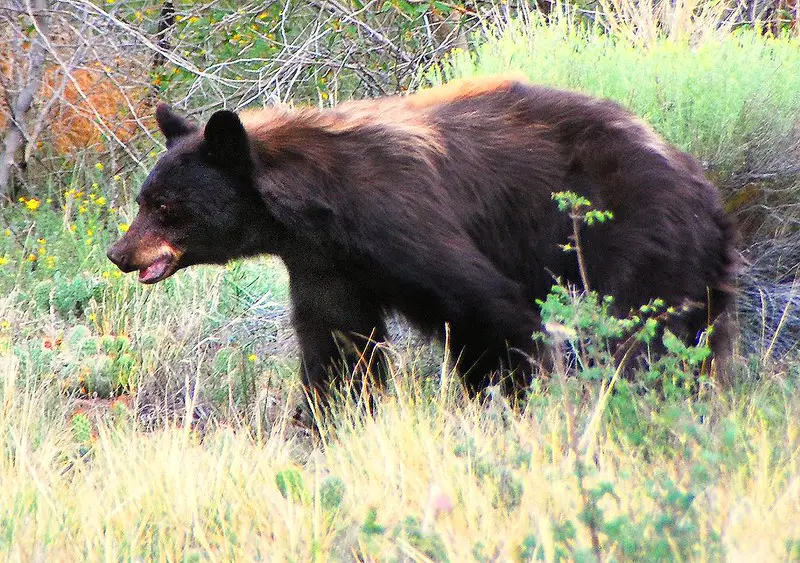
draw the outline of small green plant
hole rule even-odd
[[[787,539],[785,543],[786,547],[786,559],[791,561],[795,561],[800,560],[800,539]]]
[[[361,533],[368,537],[378,535],[383,535],[386,531],[386,527],[378,523],[377,518],[377,509],[371,506],[361,528]]]
[[[91,449],[94,429],[91,421],[88,415],[82,411],[78,411],[70,417],[69,425],[74,441],[78,444],[79,454],[84,457]]]
[[[589,200],[572,192],[554,192],[551,197],[557,202],[558,209],[563,212],[567,211],[572,223],[572,231],[571,242],[561,246],[564,251],[575,251],[577,258],[582,282],[585,290],[590,291],[589,281],[580,240],[580,224],[584,223],[589,226],[603,223],[614,218],[612,212],[593,209]]]
[[[275,477],[275,483],[282,496],[288,500],[296,502],[302,502],[305,497],[306,493],[301,473],[297,469],[289,468],[278,472]]]
[[[77,391],[82,394],[109,398],[124,391],[130,392],[136,383],[137,362],[131,351],[130,339],[124,335],[96,335],[87,325],[77,325],[68,330],[62,342],[55,345],[56,356],[63,362],[58,372],[62,379],[62,387],[67,391]]]
[[[495,476],[497,492],[493,501],[494,506],[503,510],[508,513],[512,512],[519,508],[522,503],[524,488],[523,482],[515,475],[513,471],[507,468],[502,468],[497,471]]]
[[[649,521],[647,515],[633,519],[623,516],[609,520],[602,506],[606,498],[618,499],[613,481],[591,485],[594,471],[590,462],[593,455],[595,438],[604,419],[630,420],[619,425],[630,438],[641,443],[644,436],[653,434],[658,417],[642,421],[629,383],[620,377],[632,350],[639,345],[648,346],[660,337],[666,352],[657,360],[649,363],[646,372],[638,375],[637,388],[644,390],[649,399],[660,404],[659,409],[668,413],[676,402],[689,400],[697,382],[697,367],[708,357],[709,351],[706,345],[686,346],[668,330],[660,331],[664,321],[676,311],[659,299],[651,301],[626,318],[617,318],[612,312],[613,298],[600,296],[589,288],[580,239],[580,225],[593,226],[614,218],[611,214],[592,210],[590,201],[571,193],[560,193],[553,196],[560,210],[569,213],[573,228],[571,240],[563,250],[576,253],[584,288],[581,292],[559,285],[555,285],[545,300],[538,301],[546,334],[540,336],[554,349],[555,371],[564,407],[567,447],[571,454],[573,471],[580,495],[582,508],[575,523],[567,522],[554,532],[557,559],[567,555],[571,558],[601,560],[611,545],[626,555],[635,558],[658,553],[657,558],[696,555],[691,548],[697,543],[696,528],[684,526],[691,507],[692,494],[677,489],[669,479],[662,482],[667,491],[663,496],[652,497],[659,502],[658,512]],[[573,530],[579,524],[588,532],[590,546],[582,546]],[[667,433],[679,419],[664,420],[660,428]],[[684,543],[677,545],[663,540],[674,535]],[[587,404],[587,391],[598,400]],[[677,511],[682,511],[680,517],[667,517]],[[573,358],[568,365],[564,359],[565,354]],[[714,546],[707,546],[706,553]]]
[[[346,490],[345,484],[339,477],[333,476],[329,476],[324,479],[320,485],[319,492],[320,503],[323,509],[329,513],[333,513],[339,510],[342,504]]]
[[[536,536],[531,534],[524,538],[518,547],[516,553],[516,560],[521,563],[531,561],[540,561],[545,560],[545,555],[544,550]]]
[[[414,516],[408,516],[402,523],[394,528],[392,535],[392,539],[396,541],[402,537],[414,548],[433,561],[442,562],[448,562],[447,550],[439,534],[435,532],[423,530],[421,520]]]

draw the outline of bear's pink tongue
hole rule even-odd
[[[158,281],[165,273],[173,258],[169,255],[165,255],[160,257],[152,263],[147,268],[139,270],[139,281],[143,283],[152,283]]]

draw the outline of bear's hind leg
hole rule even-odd
[[[518,334],[507,340],[497,341],[497,335],[485,330],[487,323],[474,322],[456,323],[451,326],[450,344],[452,353],[458,360],[458,367],[462,374],[467,391],[471,395],[475,395],[490,385],[498,385],[509,399],[522,399],[529,386],[533,374],[532,365],[532,354],[534,354],[534,343],[524,330],[517,330]]]

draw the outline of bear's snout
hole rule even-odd
[[[121,246],[118,241],[107,250],[107,256],[110,261],[116,265],[119,269],[125,273],[131,272],[137,269],[137,268],[131,265],[129,254]]]

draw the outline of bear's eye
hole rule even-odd
[[[178,223],[180,218],[179,215],[179,210],[174,203],[162,203],[158,204],[156,213],[160,220],[163,224],[173,225]]]
[[[167,220],[171,218],[173,210],[171,206],[165,203],[163,203],[158,205],[157,211],[159,215],[163,220]]]

